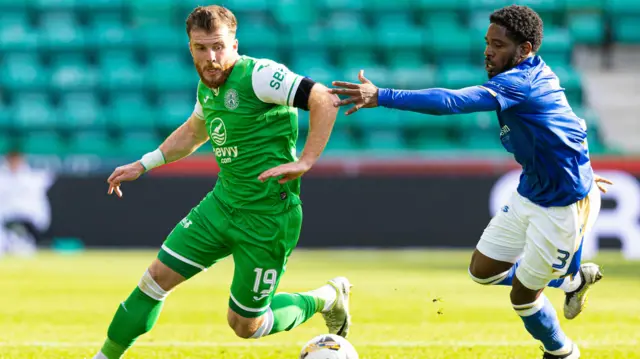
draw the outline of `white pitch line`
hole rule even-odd
[[[441,346],[452,347],[496,347],[531,346],[536,345],[536,341],[387,341],[383,342],[359,341],[353,341],[352,344],[357,347],[437,347]],[[185,347],[190,348],[223,347],[278,347],[301,346],[306,342],[263,342],[255,341],[233,342],[198,342],[176,341],[164,341],[162,342],[139,342],[134,345],[136,347]],[[33,342],[0,342],[0,347],[59,347],[72,348],[95,347],[101,346],[104,342],[47,342],[35,341]],[[628,340],[630,341],[576,341],[580,347],[589,348],[621,346],[636,346],[640,344],[640,341]]]

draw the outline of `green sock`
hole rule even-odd
[[[159,316],[164,302],[153,299],[136,287],[126,301],[120,304],[108,329],[108,337],[103,346],[101,352],[109,359],[119,359],[138,337],[147,332],[153,327]]]
[[[271,330],[263,335],[269,335],[284,331],[288,331],[300,325],[308,320],[316,313],[318,308],[322,308],[319,304],[317,298],[310,295],[298,293],[279,293],[274,296],[270,307],[273,317],[273,324]]]

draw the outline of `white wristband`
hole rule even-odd
[[[154,151],[146,154],[139,160],[145,169],[146,172],[154,168],[165,164],[165,159],[163,154],[159,148]]]

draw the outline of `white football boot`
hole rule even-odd
[[[598,282],[603,276],[599,266],[593,263],[586,263],[581,265],[579,271],[582,278],[582,282],[576,290],[565,294],[564,313],[565,318],[569,319],[573,319],[579,315],[587,305],[587,295],[591,286]]]
[[[547,352],[545,352],[542,359],[579,359],[580,357],[580,352],[576,344],[574,342],[572,350],[569,354],[561,355],[554,355]]]
[[[349,312],[349,305],[350,293],[352,285],[346,277],[336,277],[327,283],[336,289],[337,293],[336,299],[331,308],[327,312],[323,312],[322,315],[325,321],[330,334],[335,334],[346,338],[349,332],[351,321],[351,316]]]

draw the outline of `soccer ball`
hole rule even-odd
[[[312,339],[303,346],[299,359],[359,359],[358,354],[352,344],[343,337],[331,334],[323,334]]]

